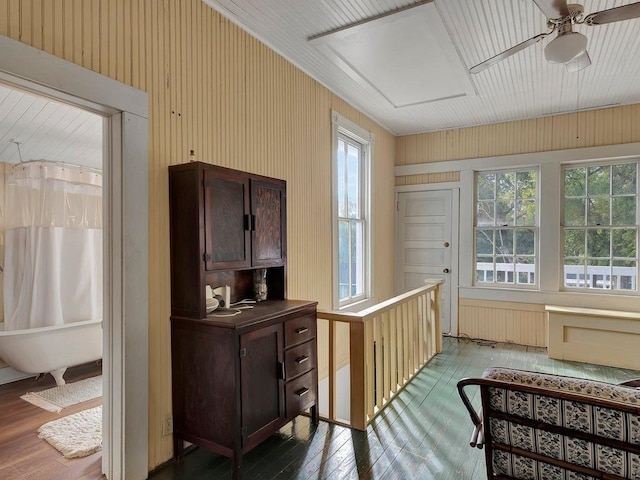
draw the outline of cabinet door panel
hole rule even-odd
[[[240,336],[240,346],[244,350],[241,359],[241,385],[242,413],[243,439],[243,449],[250,448],[263,440],[282,424],[285,415],[284,408],[284,381],[281,377],[281,369],[283,365],[283,337],[282,324],[278,324],[264,328]]]
[[[205,266],[206,270],[241,268],[249,267],[251,262],[250,241],[247,212],[245,207],[248,203],[248,181],[246,177],[221,174],[214,170],[205,170],[204,177],[205,186],[204,190],[205,212]]]
[[[251,185],[251,210],[254,220],[252,235],[252,262],[254,266],[273,266],[282,265],[286,256],[286,238],[285,234],[286,210],[285,183],[281,181],[270,181],[252,180]]]

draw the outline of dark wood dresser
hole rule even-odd
[[[197,162],[169,167],[171,239],[171,332],[174,456],[181,459],[185,440],[233,459],[233,479],[241,478],[242,456],[298,415],[308,410],[314,423],[318,423],[317,390],[316,302],[286,299],[286,185],[284,181]],[[206,314],[205,287],[231,286],[231,303],[253,296],[253,278],[255,269],[266,269],[267,299],[232,317],[222,317],[219,310]]]

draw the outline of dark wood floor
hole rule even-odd
[[[478,343],[469,340],[445,338],[442,354],[433,359],[374,421],[365,432],[358,432],[323,422],[317,427],[312,426],[307,418],[302,417],[284,427],[280,432],[246,455],[244,459],[244,480],[289,479],[409,479],[468,480],[485,478],[484,451],[468,447],[472,424],[457,394],[456,383],[461,378],[480,375],[487,366],[502,366],[617,382],[640,377],[640,372],[593,365],[547,359],[545,349],[502,344]],[[230,479],[231,464],[229,460],[200,448],[194,448],[179,465],[173,463],[151,474],[152,480],[201,480]],[[479,394],[472,401],[479,404]]]
[[[60,414],[49,412],[19,398],[26,392],[44,390],[55,386],[55,382],[51,375],[47,375],[39,382],[32,378],[0,386],[0,480],[94,480],[102,478],[101,471],[101,451],[80,459],[66,459],[61,453],[37,436],[37,429],[45,423],[101,404],[101,399],[95,399],[63,409]],[[95,362],[86,365],[70,368],[65,374],[65,380],[70,383],[100,374],[100,368]]]

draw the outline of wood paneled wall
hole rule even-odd
[[[526,345],[547,347],[547,326],[544,305],[497,301],[493,301],[466,299],[459,299],[459,334],[475,338]]]
[[[199,0],[0,0],[0,33],[149,93],[149,382],[149,465],[150,469],[169,459],[172,453],[171,436],[161,436],[163,416],[171,411],[169,325],[169,266],[168,165],[187,161],[190,148],[198,160],[285,179],[288,187],[288,297],[318,300],[323,308],[331,308],[331,113],[332,108],[377,136],[374,151],[374,247],[378,252],[387,251],[394,241],[394,181],[395,137]],[[375,255],[375,296],[381,300],[393,295],[393,255]]]
[[[511,122],[406,136],[396,138],[396,165],[406,165],[505,155],[509,155],[630,143],[640,141],[640,104],[625,106]]]

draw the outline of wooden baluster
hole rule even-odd
[[[384,390],[383,381],[384,372],[383,353],[382,316],[377,316],[373,319],[374,335],[374,343],[376,347],[375,356],[375,405],[380,409],[383,405],[383,394]]]
[[[336,322],[332,320],[329,323],[329,339],[328,343],[329,349],[328,363],[329,377],[328,387],[329,419],[335,422],[335,408],[337,400],[336,395],[336,380],[337,376],[335,359],[336,351],[336,340],[335,336]]]
[[[390,343],[389,341],[390,350],[389,354],[390,360],[390,379],[392,396],[397,392],[398,386],[398,372],[399,368],[398,361],[398,322],[397,307],[390,310]]]
[[[373,321],[370,319],[365,319],[365,343],[366,365],[366,377],[365,381],[366,403],[366,412],[368,418],[372,418],[375,412],[374,408],[375,404],[374,391],[374,373],[375,368],[374,363],[374,343]]]
[[[392,342],[390,333],[391,329],[391,312],[389,311],[384,313],[382,317],[383,327],[383,361],[384,370],[383,389],[383,395],[387,402],[390,400],[391,396],[390,392],[391,390],[391,380],[392,376],[391,365],[391,352],[393,348],[391,342]]]
[[[417,298],[418,308],[418,314],[416,320],[418,324],[418,337],[415,342],[418,342],[418,368],[425,364],[424,343],[423,339],[424,335],[424,328],[422,310],[422,294]]]
[[[410,371],[410,349],[409,316],[409,309],[407,304],[403,302],[402,307],[402,314],[403,336],[403,343],[402,347],[403,353],[403,373],[402,386],[406,383],[410,377],[409,373]]]

